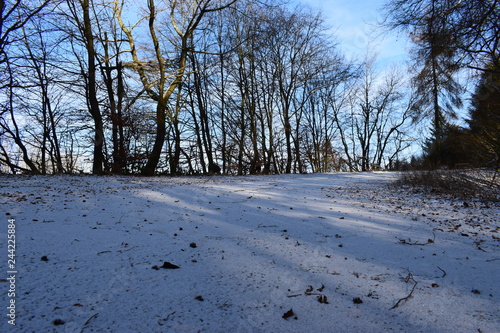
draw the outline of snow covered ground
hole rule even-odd
[[[500,332],[500,207],[472,201],[456,201],[416,192],[392,185],[398,174],[381,172],[237,177],[181,177],[9,176],[0,176],[1,248],[1,332],[343,332]],[[15,298],[7,296],[10,287],[7,246],[9,218],[15,220],[16,251]],[[15,299],[15,328],[9,323],[8,308],[10,299]]]

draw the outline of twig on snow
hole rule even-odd
[[[96,313],[90,317],[84,324],[80,332],[80,333],[84,333],[83,332],[85,328],[90,322],[92,319],[96,318],[99,314],[100,313]]]
[[[279,226],[277,225],[263,225],[262,223],[258,225],[257,228],[275,228]]]
[[[121,253],[129,251],[137,247],[138,246],[134,246],[132,247],[127,249],[117,250],[117,252]]]
[[[422,246],[435,243],[435,233],[433,233],[433,239],[431,239],[429,238],[426,243],[421,243],[417,242],[419,241],[411,242],[410,238],[408,241],[405,239],[399,239],[399,243],[401,244],[408,245],[413,245]]]
[[[485,241],[483,240],[478,240],[480,241],[475,241],[474,244],[476,245],[477,249],[483,252],[488,252],[481,247],[481,243],[482,243]]]
[[[486,260],[486,262],[492,262],[498,260],[500,260],[500,258],[496,258],[492,259]]]
[[[443,278],[447,275],[446,271],[445,271],[438,266],[436,267],[443,272],[443,274],[441,278]]]
[[[404,280],[407,284],[410,280],[414,282],[414,284],[410,292],[407,296],[400,299],[397,302],[394,306],[390,308],[391,310],[397,308],[401,303],[401,302],[409,300],[411,298],[414,291],[418,282],[416,281],[415,280],[412,273],[410,272],[409,272],[407,277]]]

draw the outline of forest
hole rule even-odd
[[[405,68],[380,68],[376,56],[367,51],[363,59],[347,59],[321,13],[304,5],[269,0],[0,0],[0,173],[58,174],[62,173],[191,175],[221,173],[232,175],[384,170],[412,168],[500,167],[500,5],[498,0],[387,0],[382,10],[385,19],[380,24],[387,32],[398,31],[411,41],[410,64]],[[421,154],[409,156],[406,150],[419,141],[424,141]],[[457,119],[460,110],[466,110],[466,118]]]

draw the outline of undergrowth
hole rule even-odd
[[[402,172],[397,183],[404,185],[408,185],[414,189],[461,199],[476,199],[482,201],[496,203],[500,203],[500,175],[495,175],[495,171],[491,169],[468,169],[464,170],[418,170]]]

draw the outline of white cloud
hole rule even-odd
[[[379,54],[379,60],[386,62],[403,62],[407,56],[407,52],[406,48],[407,42],[405,36],[396,37],[395,34],[384,33],[383,29],[376,24],[382,20],[382,14],[380,11],[386,0],[321,0],[295,0],[294,3],[300,3],[308,5],[321,11],[325,18],[328,25],[332,26],[332,30],[340,42],[340,48],[348,57],[363,58],[368,49],[372,49]]]

